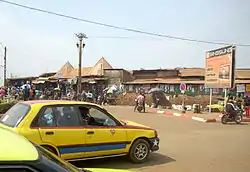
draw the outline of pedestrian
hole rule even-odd
[[[86,93],[84,89],[81,94],[81,101],[84,101],[85,103],[86,99]]]
[[[29,97],[29,90],[26,85],[25,87],[24,85],[23,93],[23,97],[24,101],[28,101]]]
[[[92,103],[93,101],[93,96],[92,92],[88,91],[87,94],[87,101]]]
[[[0,91],[1,96],[1,100],[3,100],[5,96],[5,91],[3,86]]]
[[[244,101],[244,106],[247,118],[248,117],[250,116],[250,99],[247,95]]]
[[[145,107],[146,101],[146,97],[144,93],[142,93],[143,98],[144,96],[143,105],[143,111],[145,114]]]

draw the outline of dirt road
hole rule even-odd
[[[76,163],[76,165],[86,167],[118,168],[121,169],[129,169],[137,171],[150,172],[165,172],[167,171],[176,172],[236,172],[234,171],[246,172],[250,171],[250,139],[249,135],[250,131],[250,125],[246,124],[238,125],[234,124],[228,125],[223,125],[220,123],[204,123],[188,119],[179,118],[174,116],[169,116],[169,117],[158,114],[146,113],[144,114],[134,113],[131,107],[107,107],[108,110],[120,118],[135,121],[153,127],[158,130],[161,139],[160,150],[152,155],[146,163],[142,164],[133,164],[121,158],[109,159],[104,160],[84,161]]]

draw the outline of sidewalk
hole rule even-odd
[[[222,113],[213,113],[209,114],[209,112],[195,113],[192,111],[186,111],[186,113],[182,113],[181,111],[173,109],[167,109],[165,110],[173,113],[181,113],[183,115],[192,116],[199,117],[205,119],[215,119],[220,117],[218,116]]]
[[[207,122],[205,123],[212,122],[220,122],[221,114],[222,113],[213,113],[209,114],[208,112],[203,112],[199,114],[195,113],[194,113],[191,111],[186,111],[186,113],[182,113],[181,111],[173,109],[162,109],[148,108],[148,112],[150,113],[154,113],[163,114],[167,116],[175,116],[183,118],[187,118],[198,121],[203,122]],[[244,116],[243,121],[244,122],[250,122],[250,118],[245,118]]]

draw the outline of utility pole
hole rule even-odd
[[[7,85],[6,80],[7,82],[6,73],[6,66],[7,52],[7,48],[5,45],[4,50],[4,85],[5,87]]]
[[[0,46],[4,49],[4,65],[2,65],[0,66],[4,68],[4,83],[3,83],[5,87],[7,85],[6,80],[7,82],[6,73],[6,66],[7,52],[7,48],[4,44],[0,42]]]
[[[84,40],[82,39],[86,38],[85,39],[87,38],[86,34],[82,33],[77,33],[76,36],[79,40],[78,44],[77,42],[77,46],[79,49],[79,61],[78,72],[77,87],[77,93],[81,93],[82,90],[81,83],[82,85],[81,81],[82,82],[81,78],[82,78],[81,70],[82,66],[82,50],[85,46]]]

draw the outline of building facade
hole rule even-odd
[[[185,83],[187,87],[185,94],[190,96],[203,95],[208,95],[210,92],[209,88],[205,87],[205,68],[177,68],[175,69],[169,69],[147,70],[135,70],[131,73],[135,80],[128,82],[124,83],[126,92],[137,92],[141,89],[148,90],[155,87],[158,87],[165,91],[168,94],[172,94],[176,95],[181,94],[180,87],[180,83]],[[235,84],[236,82],[235,89],[228,90],[235,94],[244,94],[245,96],[250,94],[250,69],[237,69],[235,76]],[[224,95],[224,89],[213,89],[213,94],[218,95]],[[240,85],[240,90],[239,88]]]
[[[141,89],[148,90],[151,88],[158,87],[162,88],[167,94],[181,94],[179,87],[181,83],[185,83],[187,87],[185,94],[192,96],[201,95],[208,95],[210,91],[208,88],[205,88],[205,68],[176,68],[172,69],[138,70],[128,71],[124,69],[118,68],[114,68],[108,63],[104,57],[101,57],[97,62],[97,63],[90,67],[83,67],[81,70],[81,78],[82,86],[83,90],[94,90],[98,92],[109,86],[113,85],[122,86],[126,92],[137,92]],[[38,77],[10,78],[7,80],[10,85],[14,85],[19,86],[28,82],[41,85],[42,84],[48,83],[51,85],[57,85],[58,83],[66,89],[67,85],[74,89],[76,88],[78,73],[79,69],[75,68],[67,61],[56,73],[48,73],[41,75]],[[239,94],[250,95],[250,69],[237,69],[235,75],[235,89],[231,90],[231,91]],[[213,94],[218,95],[223,95],[225,90],[221,89],[213,89]]]

